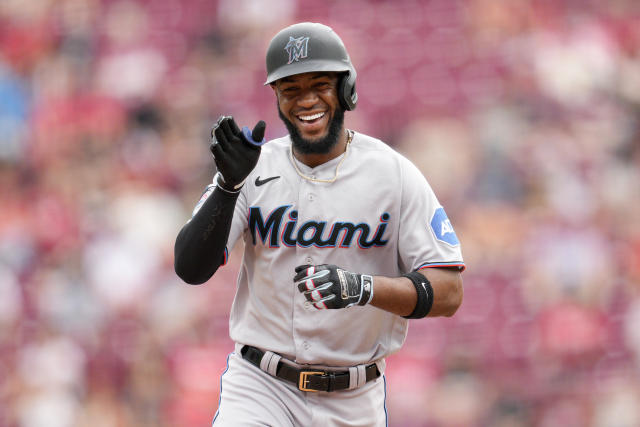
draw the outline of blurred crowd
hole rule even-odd
[[[173,272],[173,241],[215,170],[208,148],[208,130],[219,114],[233,114],[241,125],[266,120],[268,139],[285,135],[270,87],[265,87],[264,55],[269,39],[282,27],[304,19],[332,25],[345,42],[358,72],[359,106],[346,117],[346,126],[382,139],[413,160],[430,181],[455,226],[466,261],[464,302],[455,317],[412,321],[406,346],[387,361],[387,405],[390,426],[419,427],[496,426],[500,427],[553,426],[633,427],[640,425],[640,6],[636,0],[399,0],[393,1],[225,0],[1,0],[0,5],[0,427],[185,427],[210,425],[218,403],[219,379],[232,346],[226,325],[240,259],[237,247],[229,263],[209,283],[197,287],[183,284]]]

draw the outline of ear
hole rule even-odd
[[[276,97],[278,104],[280,99],[279,94],[280,94],[277,87],[275,83],[271,83],[270,85],[273,90]]]

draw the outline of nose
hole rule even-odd
[[[318,101],[318,99],[319,99],[317,94],[313,89],[309,89],[309,90],[304,91],[301,95],[298,100],[298,104],[302,107],[307,108],[313,107]]]

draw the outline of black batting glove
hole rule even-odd
[[[353,273],[333,265],[324,264],[315,266],[309,265],[303,265],[296,267],[295,272],[294,282],[300,292],[304,294],[307,301],[317,309],[339,309],[358,305],[362,306],[368,304],[373,296],[373,276]]]
[[[213,154],[218,173],[218,185],[228,191],[234,192],[240,189],[247,177],[257,164],[263,141],[266,125],[264,121],[259,121],[250,134],[246,128],[244,133],[239,129],[232,116],[221,116],[211,130],[211,141],[210,150]]]

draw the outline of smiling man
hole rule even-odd
[[[356,73],[343,42],[331,28],[317,23],[300,23],[281,30],[270,42],[266,57],[267,81],[275,93],[279,114],[290,135],[264,143],[265,122],[260,121],[253,129],[239,128],[231,116],[222,116],[213,127],[211,150],[218,171],[175,241],[175,270],[186,283],[203,284],[227,261],[228,252],[240,238],[244,241],[244,253],[230,318],[230,335],[236,344],[221,380],[220,400],[213,426],[261,425],[270,426],[387,426],[385,368],[385,358],[402,347],[410,319],[453,315],[461,304],[463,262],[459,242],[452,225],[425,178],[412,163],[378,139],[344,128],[344,113],[357,107]]]
[[[272,84],[278,100],[278,109],[280,117],[288,129],[294,148],[294,152],[298,158],[311,154],[329,155],[335,157],[344,151],[346,140],[343,130],[344,120],[344,110],[340,107],[337,95],[339,76],[336,72],[325,72],[323,73],[305,73],[279,79]]]

